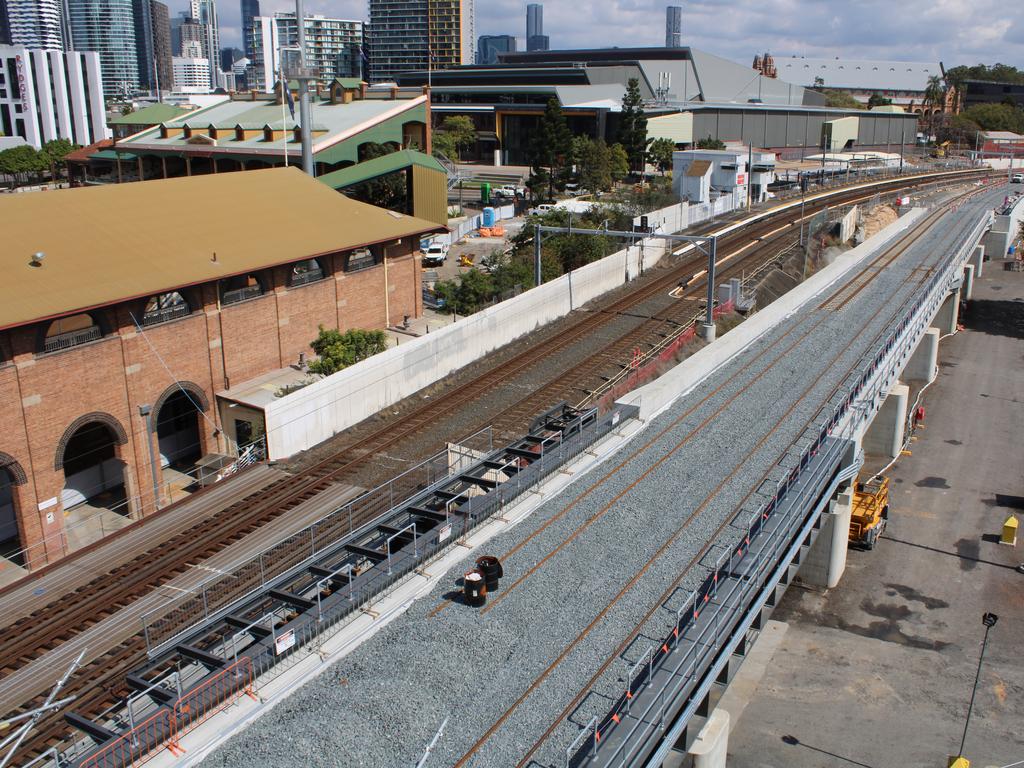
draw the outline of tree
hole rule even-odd
[[[924,95],[924,104],[931,107],[928,118],[929,130],[929,136],[933,136],[935,121],[934,117],[936,111],[942,111],[945,105],[946,91],[941,79],[939,75],[932,75],[928,79]]]
[[[21,145],[0,152],[0,172],[13,177],[16,181],[20,180],[27,183],[30,174],[38,175],[48,167],[48,161],[30,145]]]
[[[629,172],[629,165],[628,154],[622,144],[616,143],[609,148],[610,170],[611,176],[614,182],[620,181],[628,176]]]
[[[457,281],[438,281],[434,287],[435,293],[445,301],[445,305],[457,314],[468,315],[477,311],[493,298],[495,291],[491,276],[476,269],[472,269],[458,277]]]
[[[595,192],[610,189],[613,183],[611,171],[611,157],[610,150],[602,139],[594,140],[587,136],[580,136],[573,139],[573,157],[577,170],[577,176],[582,187]]]
[[[345,188],[344,194],[352,198],[376,206],[403,212],[407,207],[407,189],[404,172],[398,171]],[[396,151],[391,145],[367,142],[358,147],[358,161],[363,162],[385,156]]]
[[[543,169],[547,171],[548,199],[553,199],[555,185],[564,185],[564,175],[572,160],[572,136],[558,100],[551,98],[548,102],[530,146],[529,154],[534,175]],[[536,189],[536,184],[527,183],[532,189]]]
[[[722,150],[726,149],[725,143],[718,139],[714,138],[709,134],[706,138],[698,140],[695,145],[697,149],[712,150]]]
[[[447,116],[440,127],[440,131],[433,136],[433,150],[435,154],[442,154],[452,160],[457,160],[462,150],[472,146],[476,142],[477,136],[475,127],[471,119],[467,116]]]
[[[860,110],[865,109],[863,105],[847,92],[833,89],[825,89],[821,91],[825,98],[825,106],[840,109]]]
[[[651,162],[656,165],[663,175],[672,167],[673,161],[673,154],[675,151],[675,144],[671,139],[665,138],[659,138],[652,141],[648,152]]]
[[[878,93],[872,93],[868,101],[868,109],[883,106],[887,106],[892,104],[892,100],[883,96]]]
[[[985,130],[1005,130],[1019,133],[1024,132],[1024,110],[1003,104],[977,104],[964,111],[963,116],[976,124]]]
[[[310,345],[319,358],[310,363],[309,369],[312,373],[328,376],[367,358],[384,351],[388,348],[388,337],[383,330],[371,330],[351,329],[343,334],[337,329],[327,330],[320,324],[318,337]]]
[[[643,108],[643,101],[637,78],[630,78],[622,102],[622,108],[620,119],[619,139],[627,153],[630,169],[635,172],[643,173],[647,147],[647,120]]]
[[[964,144],[970,146],[975,144],[978,132],[981,128],[978,124],[964,115],[939,115],[935,129],[936,141],[940,143],[947,141],[957,144]]]
[[[66,139],[55,139],[44,144],[40,152],[41,158],[50,169],[52,179],[56,180],[59,177],[58,168],[64,167],[66,156],[80,147]]]

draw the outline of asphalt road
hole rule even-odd
[[[731,736],[728,761],[731,768],[941,766],[958,751],[984,633],[981,614],[991,610],[1001,618],[990,634],[964,753],[974,766],[1004,766],[1024,759],[1024,667],[1020,660],[1024,630],[1024,576],[1012,569],[1024,560],[1024,533],[1016,549],[996,543],[1004,519],[1013,512],[1024,518],[1024,479],[1020,439],[1024,419],[1024,275],[1002,271],[1000,264],[989,263],[975,287],[975,298],[963,320],[967,330],[941,343],[939,380],[925,392],[926,423],[906,456],[893,469],[892,520],[874,552],[851,551],[845,576],[837,588],[826,593],[797,587],[790,589],[773,617],[790,625],[764,679]]]

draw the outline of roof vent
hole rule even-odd
[[[41,267],[43,263],[45,257],[45,253],[40,251],[33,254],[31,258],[30,266],[35,267]]]

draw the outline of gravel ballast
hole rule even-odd
[[[640,636],[610,667],[578,709],[541,743],[532,758],[541,766],[564,764],[565,748],[592,714],[605,714],[612,699],[622,692],[627,669],[670,627],[676,609],[708,573],[699,564],[680,579],[684,569],[777,465],[857,364],[874,351],[875,337],[914,291],[915,269],[932,264],[967,226],[948,215],[839,311],[817,308],[819,301],[770,332],[650,424],[632,443],[513,529],[491,541],[486,552],[502,557],[506,575],[484,611],[454,603],[430,617],[463,570],[459,566],[428,596],[204,761],[203,766],[413,766],[445,718],[450,722],[426,765],[453,766],[495,725],[466,766],[515,766],[543,735],[593,674],[668,592],[670,596],[641,629]],[[728,529],[720,535],[721,546],[733,546]],[[962,208],[972,216],[985,207],[979,203]],[[988,206],[995,200],[990,193],[980,198]]]

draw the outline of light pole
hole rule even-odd
[[[961,744],[957,756],[951,761],[951,765],[969,765],[963,757],[963,751],[966,740],[970,720],[979,680],[990,629],[998,622],[998,615],[990,612],[983,613],[982,622],[985,627],[985,631],[975,679],[964,728]]]

